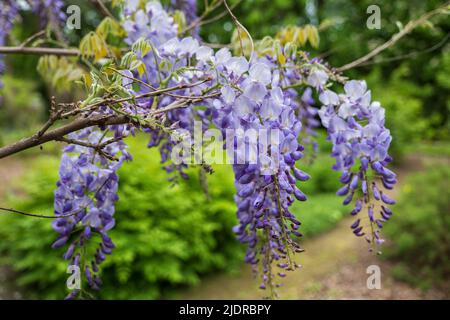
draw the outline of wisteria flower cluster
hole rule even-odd
[[[113,132],[116,138],[125,136],[129,133],[125,126],[109,126],[103,130],[85,129],[70,135],[70,139],[76,139],[78,144],[71,144],[64,149],[59,170],[60,179],[57,184],[54,206],[56,218],[53,222],[53,229],[60,234],[51,247],[58,248],[65,246],[68,242],[68,247],[63,256],[65,260],[71,261],[71,265],[82,267],[91,288],[99,289],[101,281],[97,274],[99,270],[99,266],[105,259],[105,255],[110,254],[115,247],[107,232],[114,227],[115,223],[114,215],[115,211],[115,204],[118,199],[117,192],[119,179],[117,172],[123,162],[131,159],[131,155],[127,152],[127,148],[123,141],[107,137],[107,132]],[[94,253],[91,261],[87,261],[87,255],[83,253],[88,244],[94,241],[99,244]],[[99,145],[103,143],[108,145],[100,153],[89,145]],[[79,293],[77,288],[67,297],[74,297]],[[104,155],[111,157],[117,157],[116,161],[109,161]],[[84,141],[87,146],[82,146]]]
[[[336,160],[335,169],[343,172],[340,181],[345,185],[337,191],[337,195],[345,197],[343,204],[348,205],[355,197],[355,206],[351,213],[356,216],[361,211],[366,211],[368,219],[360,218],[351,226],[354,234],[360,237],[370,233],[366,238],[369,243],[381,244],[383,240],[380,236],[380,230],[393,213],[387,206],[396,203],[380,188],[379,181],[385,189],[392,189],[396,181],[396,175],[386,167],[393,160],[388,154],[388,149],[392,138],[388,129],[384,126],[385,112],[378,101],[371,102],[371,92],[367,90],[365,81],[348,81],[344,87],[345,93],[340,95],[330,90],[324,90],[320,95],[320,100],[324,105],[319,112],[322,123],[328,130],[328,137],[333,143],[332,153]],[[362,221],[368,221],[370,228],[366,231]],[[385,204],[377,207],[373,200],[380,201]]]
[[[168,108],[184,97],[191,97],[190,108],[175,109],[164,114],[161,121],[167,127],[181,129],[191,133],[195,130],[195,120],[200,120],[202,124],[200,130],[205,131],[212,125],[222,130],[224,138],[227,130],[239,132],[233,140],[224,142],[233,144],[233,159],[244,159],[233,165],[236,182],[236,202],[240,224],[233,229],[239,240],[248,246],[246,261],[262,274],[260,289],[270,288],[269,298],[276,297],[274,287],[281,285],[275,278],[287,276],[285,271],[298,268],[293,254],[304,251],[294,238],[302,236],[299,231],[300,221],[288,210],[295,200],[306,201],[306,196],[297,186],[310,178],[308,174],[297,168],[296,164],[303,156],[304,147],[299,143],[302,132],[308,142],[314,135],[314,130],[319,124],[312,94],[314,88],[320,92],[320,101],[326,105],[320,114],[323,125],[328,128],[330,137],[334,144],[333,154],[337,160],[336,170],[343,170],[347,193],[339,189],[338,194],[350,193],[343,204],[350,203],[360,180],[362,186],[368,183],[367,166],[384,166],[389,162],[386,151],[390,141],[389,131],[384,128],[384,110],[375,103],[369,107],[364,82],[349,81],[345,86],[346,95],[340,96],[326,89],[329,79],[328,74],[321,70],[295,70],[296,57],[289,57],[285,65],[280,67],[275,57],[252,55],[251,59],[233,56],[227,48],[215,52],[192,37],[178,38],[176,26],[173,19],[157,1],[149,1],[144,9],[131,3],[125,7],[126,18],[123,25],[128,34],[126,41],[137,48],[134,52],[137,60],[145,65],[145,75],[132,70],[123,70],[124,85],[129,85],[135,79],[139,80],[138,91],[129,90],[135,95],[144,94],[158,88],[180,87],[169,95],[152,97],[141,100],[132,108],[128,106],[123,107],[135,115],[146,115],[154,109]],[[189,163],[170,163],[174,146],[179,142],[169,131],[154,127],[143,129],[151,135],[150,147],[159,147],[167,172],[179,172],[183,178],[188,178],[183,171]],[[249,130],[278,129],[278,139],[263,145],[258,141],[250,140],[244,133]],[[372,234],[380,244],[379,229],[391,213],[387,207],[383,207],[381,218],[371,218],[378,228]],[[363,198],[356,201],[354,212],[364,203],[370,215],[374,208],[366,190]],[[302,94],[294,89],[283,89],[302,80],[312,88],[306,88]],[[380,167],[379,172],[385,175],[385,183],[392,185],[394,181],[388,170]],[[350,171],[357,158],[363,162],[360,171],[354,174]],[[359,220],[352,227],[356,235],[364,235]],[[207,109],[195,109],[195,96]],[[372,126],[364,127],[357,122],[368,118]],[[384,193],[380,192],[380,199],[393,203]],[[142,42],[149,43],[149,50],[143,50]],[[309,64],[320,64],[319,60],[311,60]],[[359,130],[361,140],[353,135]]]
[[[97,96],[93,111],[86,102],[79,111],[80,118],[121,116],[129,120],[125,124],[94,126],[73,133],[62,141],[69,143],[62,156],[55,198],[55,220],[52,225],[59,235],[52,247],[67,247],[64,258],[82,269],[90,288],[100,288],[99,266],[115,247],[107,232],[115,225],[114,213],[119,179],[117,172],[122,163],[132,159],[123,138],[141,130],[150,135],[149,147],[158,147],[164,167],[174,181],[178,176],[189,178],[184,170],[191,164],[191,150],[203,166],[202,151],[208,143],[204,141],[199,145],[187,138],[197,132],[205,134],[212,128],[217,128],[227,154],[232,159],[236,190],[235,199],[239,223],[233,230],[239,241],[247,246],[246,260],[260,275],[260,288],[267,290],[269,299],[276,297],[275,289],[287,272],[299,267],[293,255],[303,251],[299,243],[301,223],[290,209],[294,201],[307,201],[307,196],[301,191],[303,183],[311,177],[299,168],[308,144],[316,150],[315,133],[321,122],[328,131],[328,138],[333,144],[332,155],[336,158],[335,170],[341,171],[343,187],[336,192],[340,196],[345,196],[344,205],[355,203],[351,214],[358,218],[351,227],[355,236],[364,236],[373,245],[382,244],[380,229],[392,214],[388,206],[396,203],[385,193],[396,184],[396,175],[386,167],[392,160],[388,153],[391,136],[384,122],[385,112],[378,102],[371,102],[371,95],[364,81],[347,81],[342,95],[331,91],[333,73],[324,62],[279,43],[266,52],[252,51],[249,56],[235,56],[227,47],[216,51],[201,42],[196,28],[192,28],[189,35],[180,31],[171,12],[183,10],[188,26],[196,21],[196,0],[172,0],[169,8],[164,8],[158,0],[140,1],[124,1],[121,26],[126,32],[125,42],[131,49],[122,55],[120,63],[106,62],[102,70],[107,70],[103,77],[94,76],[93,88],[98,88],[102,81],[111,81],[116,92],[120,86],[120,103],[113,103],[110,95],[104,100]],[[184,146],[180,162],[175,160],[181,142]],[[70,299],[79,296],[79,289],[68,294]],[[322,105],[320,111],[316,107],[316,96]],[[59,19],[63,16],[54,11],[53,16]],[[231,140],[227,134],[235,133]]]

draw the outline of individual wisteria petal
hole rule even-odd
[[[310,176],[306,173],[297,168],[294,168],[293,172],[295,176],[296,179],[300,181],[306,181],[310,179]]]
[[[359,180],[358,175],[354,175],[349,186],[352,190],[355,190],[358,186],[358,184]]]
[[[342,187],[335,193],[339,196],[342,196],[346,195],[349,191],[349,185],[346,185]]]
[[[347,205],[348,204],[352,201],[354,193],[353,192],[349,194],[348,194],[346,198],[344,199],[343,204],[343,205]]]
[[[355,229],[359,226],[361,219],[357,219],[351,226],[351,229]]]
[[[261,63],[255,63],[250,67],[249,72],[249,78],[254,81],[257,81],[261,83],[266,86],[270,84],[272,80],[272,76],[270,68],[268,65]]]
[[[339,96],[334,92],[330,90],[326,90],[319,95],[319,99],[322,104],[326,106],[333,105],[331,106],[335,106],[339,104]]]
[[[294,194],[297,199],[297,200],[302,201],[306,201],[307,199],[306,195],[301,191],[297,188],[294,188]]]
[[[391,199],[390,197],[383,193],[381,193],[381,198],[383,202],[387,204],[392,205],[396,203],[395,200]]]
[[[313,70],[308,77],[307,80],[308,85],[318,89],[323,87],[327,82],[329,78],[328,74],[323,70],[317,69],[318,70]]]
[[[372,183],[372,192],[373,196],[376,200],[380,200],[380,193],[375,183]]]
[[[374,220],[374,213],[373,206],[369,206],[368,209],[368,215],[371,222],[375,221]]]
[[[361,199],[359,199],[355,202],[355,206],[354,208],[351,212],[351,215],[355,215],[359,213],[362,209],[362,203]]]

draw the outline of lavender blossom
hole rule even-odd
[[[367,240],[374,245],[383,243],[379,233],[387,216],[385,212],[381,211],[379,219],[374,213],[374,201],[382,201],[386,204],[395,204],[394,200],[381,191],[379,182],[387,189],[391,189],[397,180],[394,173],[385,167],[393,160],[388,154],[388,149],[392,139],[389,130],[384,127],[384,110],[378,102],[371,102],[371,93],[367,89],[366,82],[353,80],[346,83],[344,87],[345,93],[339,95],[329,90],[323,90],[319,97],[323,105],[319,112],[323,125],[328,129],[328,138],[333,144],[332,154],[337,159],[334,169],[344,172],[341,181],[345,185],[336,194],[341,195],[346,195],[349,189],[356,191],[361,185],[362,196],[356,200],[355,207],[350,213],[355,216],[362,210],[362,204],[367,207],[367,212],[371,226],[371,235]],[[370,182],[369,173],[370,168],[379,177]],[[350,203],[353,197],[353,192],[344,200],[344,204]],[[358,236],[363,236],[362,227],[353,231]]]

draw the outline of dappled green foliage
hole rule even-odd
[[[0,114],[0,125],[3,131],[10,131],[11,129],[20,130],[40,123],[44,117],[44,102],[41,96],[36,91],[36,85],[32,82],[9,76],[3,77],[4,87],[2,90],[2,97],[3,101]]]
[[[121,176],[118,205],[116,214],[117,226],[112,232],[117,248],[105,264],[102,274],[104,285],[98,297],[103,298],[158,298],[171,295],[178,287],[197,284],[202,275],[221,270],[233,270],[238,266],[245,248],[239,244],[231,230],[236,221],[235,214],[233,175],[229,166],[216,166],[214,174],[208,177],[208,197],[201,186],[196,169],[190,171],[190,179],[170,188],[167,176],[158,163],[159,156],[155,150],[151,151],[139,148],[137,144],[145,144],[141,138],[130,142],[134,158],[133,162],[125,164],[121,170]],[[10,265],[17,273],[17,285],[26,288],[26,295],[59,299],[65,293],[62,284],[66,277],[66,263],[60,258],[63,252],[49,249],[49,245],[54,241],[54,233],[48,220],[14,215],[1,215],[0,220],[0,265]],[[347,213],[334,193],[339,184],[336,177],[330,177],[332,157],[319,154],[320,160],[307,167],[313,178],[302,185],[311,200],[300,204],[295,204],[292,211],[305,223],[300,230],[307,238],[329,230]],[[58,157],[48,156],[39,159],[31,168],[25,179],[16,186],[21,191],[20,195],[10,199],[9,204],[16,209],[34,213],[52,215],[53,187],[57,179]]]
[[[450,168],[446,165],[433,164],[427,167],[426,171],[410,176],[403,186],[401,199],[395,211],[400,213],[386,227],[387,234],[396,239],[385,251],[387,256],[397,262],[394,269],[394,275],[401,279],[427,289],[433,286],[448,288],[448,278],[450,274],[450,239],[448,231],[450,230],[450,190],[449,186],[450,176]]]
[[[232,199],[233,193],[232,176],[228,175],[226,170],[219,169],[212,178],[209,193],[212,201],[208,201],[195,176],[185,183],[172,187],[166,181],[168,175],[159,167],[157,152],[136,148],[133,152],[136,160],[122,168],[120,198],[116,212],[117,226],[112,233],[117,247],[102,271],[105,284],[99,294],[100,298],[157,298],[169,293],[176,286],[197,284],[200,275],[217,270],[230,269],[240,261],[242,251],[231,230],[236,221],[234,204]],[[49,245],[53,242],[54,234],[48,219],[27,218],[22,216],[2,216],[0,226],[1,239],[0,252],[4,263],[9,264],[19,273],[17,281],[18,285],[29,285],[29,289],[41,297],[52,298],[60,298],[64,293],[66,263],[60,257],[64,252],[49,249]],[[47,157],[39,160],[30,174],[21,185],[27,196],[15,199],[10,203],[15,208],[29,212],[51,215],[54,185],[57,179],[57,159]]]
[[[390,129],[394,138],[391,145],[392,155],[396,160],[405,155],[408,146],[412,144],[416,144],[421,141],[431,139],[437,132],[432,129],[431,119],[422,117],[422,112],[424,108],[424,98],[430,90],[423,90],[413,82],[406,80],[412,76],[406,65],[395,70],[389,80],[385,81],[380,81],[381,77],[381,68],[374,69],[368,77],[368,81],[370,84],[374,95],[378,97],[381,103],[385,106],[387,115],[386,119],[387,125]]]

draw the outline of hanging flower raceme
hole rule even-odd
[[[284,271],[296,268],[292,253],[302,250],[291,236],[302,236],[298,231],[300,223],[288,209],[296,198],[305,202],[306,196],[296,187],[297,181],[306,181],[310,176],[295,168],[295,164],[303,155],[303,147],[297,142],[302,126],[296,114],[297,105],[292,97],[281,89],[278,77],[273,75],[277,66],[271,59],[253,57],[249,63],[245,57],[233,57],[228,49],[223,49],[214,54],[213,49],[200,45],[196,39],[190,37],[177,39],[171,18],[159,13],[162,7],[151,1],[144,10],[128,11],[133,18],[124,23],[129,33],[129,42],[144,38],[151,44],[152,52],[140,58],[145,65],[148,79],[164,79],[164,86],[170,87],[199,82],[196,86],[178,90],[162,98],[148,100],[146,104],[157,109],[165,108],[180,97],[201,97],[201,104],[209,107],[205,110],[196,110],[194,102],[191,108],[175,110],[165,113],[166,126],[173,126],[191,133],[195,130],[195,119],[200,120],[202,133],[211,124],[222,130],[223,138],[230,129],[236,134],[231,146],[225,145],[226,150],[231,150],[236,181],[238,214],[241,224],[235,228],[238,238],[249,246],[246,260],[254,266],[261,260],[263,272],[262,288],[273,287],[276,274],[272,269],[272,262],[277,261],[281,270],[277,273],[283,278]],[[174,146],[179,142],[160,130],[148,129],[152,138],[149,146],[159,146],[163,162],[169,162]],[[164,42],[158,32],[144,34],[142,30],[154,30],[152,17],[165,18],[162,24],[167,26],[164,31]],[[168,171],[175,169],[182,170],[188,163],[165,166]],[[259,133],[255,141],[246,141],[248,131]],[[261,131],[273,130],[265,134],[266,144],[259,141]],[[151,89],[141,86],[141,93]],[[151,83],[156,88],[162,83]],[[277,132],[277,138],[270,136]],[[144,15],[150,19],[141,19]]]
[[[200,95],[202,90],[208,88],[207,83],[188,90],[189,85],[197,81],[200,82],[208,76],[203,72],[192,73],[193,67],[189,65],[190,61],[194,56],[198,47],[198,41],[189,37],[185,39],[176,53],[174,47],[177,37],[177,27],[174,23],[174,19],[165,11],[159,2],[151,1],[146,4],[145,8],[135,6],[131,3],[127,4],[125,10],[127,15],[123,25],[128,34],[126,41],[131,44],[138,42],[145,45],[146,49],[137,48],[136,57],[145,67],[145,73],[141,75],[137,72],[129,73],[130,78],[138,78],[142,83],[146,81],[147,85],[140,85],[139,90],[132,93],[140,94],[154,90],[155,88],[162,89],[170,87],[180,86],[180,90],[173,90],[170,95],[151,98],[139,104],[144,114],[154,108],[158,109],[165,108],[176,102],[178,97],[187,97],[193,94]],[[159,147],[162,162],[165,163],[165,168],[168,173],[177,172],[183,179],[188,177],[183,170],[188,166],[183,163],[174,164],[171,160],[172,148],[179,142],[171,138],[170,131],[165,131],[160,128],[147,128],[143,130],[151,135],[148,147]],[[202,119],[200,114],[189,108],[179,108],[164,114],[161,122],[168,127],[172,128],[175,126],[193,133],[195,119]],[[170,179],[177,179],[176,175]],[[187,88],[182,88],[185,84]]]
[[[335,170],[343,171],[340,181],[345,185],[336,192],[340,196],[345,196],[344,205],[354,202],[354,207],[350,214],[355,216],[365,214],[363,217],[357,219],[351,227],[355,235],[361,237],[366,235],[366,240],[372,244],[380,244],[384,241],[380,236],[380,230],[393,213],[387,206],[396,203],[386,194],[386,190],[391,190],[396,182],[396,175],[386,167],[393,160],[388,154],[388,149],[392,138],[388,129],[384,127],[385,113],[379,102],[371,102],[371,92],[367,90],[366,82],[353,80],[346,83],[344,87],[345,93],[339,95],[329,90],[324,89],[320,95],[320,100],[324,105],[319,112],[323,124],[328,130],[328,137],[333,143],[332,155],[336,158]]]
[[[215,122],[225,133],[231,129],[237,133],[233,143],[233,149],[227,146],[227,150],[232,150],[235,161],[234,168],[237,192],[235,199],[238,209],[239,226],[234,229],[240,241],[248,245],[246,260],[256,268],[259,262],[263,273],[261,288],[271,288],[270,297],[274,296],[273,288],[276,284],[275,276],[285,277],[284,271],[296,269],[297,265],[293,259],[293,253],[303,251],[293,239],[302,235],[298,232],[300,223],[288,209],[295,199],[305,202],[306,196],[296,187],[297,181],[305,181],[310,177],[296,168],[294,163],[302,157],[303,147],[297,142],[302,125],[295,114],[296,106],[286,93],[279,87],[278,78],[271,77],[276,65],[266,59],[252,59],[249,64],[245,58],[236,58],[231,56],[227,49],[222,49],[215,55],[216,67],[230,81],[221,88],[222,95],[220,99],[213,101],[212,106],[219,112]],[[273,270],[272,263],[276,261],[279,272]],[[251,135],[257,132],[257,137]],[[235,91],[234,87],[241,89]]]
[[[67,250],[63,256],[65,260],[69,260],[72,266],[82,267],[90,287],[98,290],[102,282],[97,274],[99,270],[99,265],[105,260],[105,256],[112,252],[114,245],[107,232],[115,226],[114,214],[115,210],[115,203],[118,199],[117,193],[118,187],[118,178],[117,171],[123,162],[131,158],[123,141],[105,136],[109,132],[113,132],[116,138],[127,134],[127,128],[121,125],[108,127],[103,131],[96,129],[84,129],[70,135],[73,143],[68,145],[64,150],[59,170],[59,179],[55,193],[55,201],[54,205],[56,218],[53,222],[53,227],[60,235],[51,247],[58,248],[68,244]],[[76,288],[67,298],[73,298],[79,293]],[[104,145],[101,150],[91,147]],[[108,143],[109,138],[114,142]]]
[[[53,247],[68,246],[64,258],[81,267],[90,286],[95,289],[99,287],[98,266],[115,247],[107,233],[114,225],[114,207],[117,200],[118,177],[117,170],[124,161],[131,159],[122,138],[141,129],[150,135],[149,147],[158,147],[166,170],[188,178],[183,170],[199,157],[203,165],[202,151],[205,141],[198,145],[189,138],[198,134],[203,136],[212,127],[217,128],[228,158],[232,159],[236,190],[235,199],[239,224],[233,229],[239,240],[247,246],[246,261],[262,273],[260,288],[269,291],[268,297],[275,298],[274,288],[280,285],[279,279],[298,267],[293,254],[303,251],[298,243],[300,222],[289,209],[295,200],[306,201],[306,195],[298,188],[310,176],[298,168],[298,161],[304,157],[303,143],[313,143],[318,113],[333,145],[333,156],[337,159],[334,169],[342,171],[341,182],[345,185],[336,193],[345,197],[344,204],[354,203],[352,214],[359,217],[351,227],[356,236],[366,236],[370,243],[382,243],[379,231],[392,214],[387,205],[395,203],[386,193],[396,182],[395,174],[386,167],[391,160],[387,151],[392,137],[384,125],[384,109],[376,102],[371,102],[370,92],[363,81],[348,81],[344,87],[345,93],[339,95],[328,89],[330,73],[320,60],[288,54],[280,47],[276,56],[253,54],[250,58],[233,56],[226,47],[215,52],[192,37],[179,38],[174,20],[157,1],[129,1],[124,4],[124,18],[122,25],[128,35],[125,41],[131,47],[115,70],[115,78],[108,73],[104,78],[113,79],[115,88],[121,87],[121,94],[133,98],[119,104],[104,106],[85,116],[119,114],[130,119],[129,124],[82,130],[71,135],[61,161],[59,182],[55,195],[55,213],[57,217],[53,225],[59,236]],[[319,112],[315,109],[312,89],[316,90],[323,106]],[[100,246],[91,249],[92,237],[100,238]],[[74,298],[79,292],[73,291],[68,298]]]

